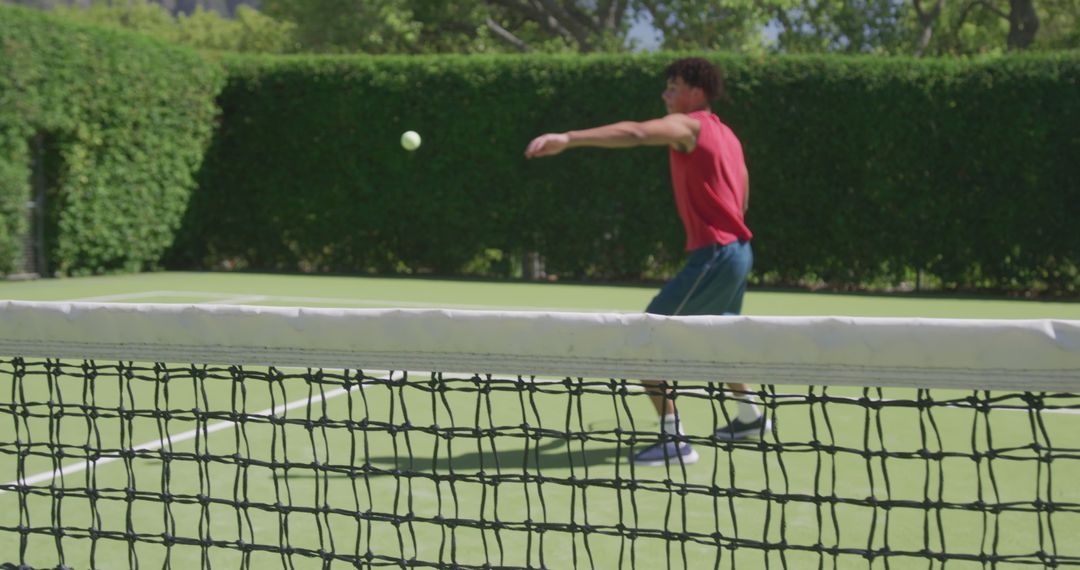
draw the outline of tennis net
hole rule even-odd
[[[0,564],[11,567],[251,567],[558,568],[911,567],[1080,566],[1080,323],[1063,321],[973,321],[834,318],[668,317],[618,314],[495,313],[433,310],[336,310],[198,306],[2,303],[0,313]],[[759,437],[730,441],[714,436],[750,397],[770,424]],[[686,433],[663,435],[643,379],[665,379]],[[636,466],[629,457],[660,440],[692,445],[700,459],[653,467]],[[750,395],[733,389],[727,382],[748,382]]]

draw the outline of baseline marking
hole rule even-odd
[[[103,302],[133,300],[161,297],[174,297],[200,299],[210,299],[200,302],[206,304],[236,304],[268,302],[304,303],[326,305],[369,306],[396,308],[443,308],[489,310],[521,310],[525,311],[558,310],[568,310],[559,308],[524,305],[500,305],[445,303],[436,301],[421,302],[415,301],[401,301],[377,299],[335,298],[295,296],[260,295],[241,295],[225,292],[194,292],[159,290],[145,292],[86,297],[69,299],[65,302]],[[641,311],[575,308],[572,312],[593,312],[636,313]]]
[[[88,470],[92,464],[95,468],[118,460],[122,457],[110,456],[91,461],[71,464],[62,468],[43,472],[21,479],[9,482],[4,486],[30,486],[44,481],[60,479],[64,476]],[[168,444],[174,444],[196,438],[201,433],[207,435],[234,426],[236,422],[222,421],[205,427],[191,430],[169,437],[162,438],[135,446],[130,450],[137,451],[151,451],[159,449]],[[337,388],[310,398],[304,398],[261,411],[254,415],[266,416],[279,414],[300,407],[311,405],[337,397],[347,392],[346,388]],[[0,488],[0,494],[11,491],[11,489]]]

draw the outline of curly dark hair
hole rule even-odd
[[[715,65],[703,58],[685,58],[674,61],[665,70],[666,79],[670,80],[680,78],[691,87],[697,87],[702,89],[708,100],[713,101],[723,96],[723,83],[721,75]]]

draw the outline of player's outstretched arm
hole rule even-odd
[[[662,118],[643,122],[624,121],[590,129],[560,133],[547,133],[532,140],[526,148],[525,157],[530,158],[556,155],[567,149],[581,147],[624,148],[640,146],[672,146],[685,152],[692,150],[695,144],[697,135],[700,131],[700,122],[684,114],[672,114]]]

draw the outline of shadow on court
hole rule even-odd
[[[589,466],[615,465],[620,458],[624,464],[631,451],[629,446],[618,447],[607,444],[587,443],[583,448],[579,442],[549,441],[537,446],[507,450],[492,450],[489,442],[481,440],[479,451],[475,439],[453,444],[449,452],[442,444],[439,457],[433,456],[426,449],[423,455],[418,455],[418,450],[414,448],[411,456],[403,444],[399,456],[372,456],[368,463],[374,468],[387,473],[374,473],[370,476],[392,476],[392,471],[399,470],[448,474],[452,472],[475,473],[480,471],[512,473],[526,470],[531,472],[553,469],[580,469]],[[336,472],[318,473],[296,469],[287,476],[293,479],[307,479],[319,477],[350,477],[347,473]],[[284,477],[283,473],[275,473],[275,477]]]

